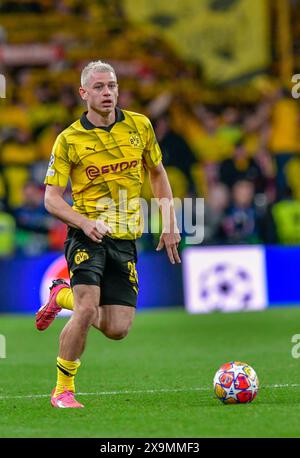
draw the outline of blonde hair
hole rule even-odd
[[[107,72],[112,72],[116,77],[116,73],[113,67],[109,64],[100,60],[96,61],[93,61],[84,67],[81,73],[81,86],[83,87],[87,85],[88,83],[89,77],[91,73],[98,72],[106,73]]]

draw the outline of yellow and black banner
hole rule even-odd
[[[270,60],[269,13],[268,0],[174,0],[170,1],[156,0],[124,0],[124,4],[127,15],[134,22],[151,24],[176,47],[182,57],[198,62],[202,65],[206,79],[216,83],[225,83],[268,67]]]

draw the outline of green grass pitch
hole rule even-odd
[[[292,335],[300,333],[300,308],[285,308],[254,312],[227,314],[189,315],[179,308],[166,311],[152,311],[138,313],[129,337],[122,341],[109,340],[95,330],[91,330],[76,382],[77,399],[85,404],[85,409],[53,409],[49,402],[49,394],[55,383],[56,375],[55,363],[58,347],[58,336],[66,319],[57,319],[47,331],[41,333],[35,330],[33,317],[2,316],[0,320],[0,334],[5,335],[7,357],[0,360],[1,374],[0,389],[1,437],[46,437],[151,438],[250,437],[300,437],[300,360],[292,357]],[[212,383],[214,375],[221,364],[231,360],[242,360],[254,367],[260,380],[260,391],[253,403],[241,405],[224,405],[213,396]]]

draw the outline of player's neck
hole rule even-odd
[[[115,122],[116,118],[115,109],[113,111],[106,113],[101,113],[91,109],[89,109],[86,115],[87,119],[96,127],[109,126]]]

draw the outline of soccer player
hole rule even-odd
[[[92,325],[109,338],[118,340],[126,336],[134,319],[138,288],[138,280],[135,266],[137,260],[135,240],[142,233],[140,215],[139,200],[144,173],[147,168],[154,196],[158,199],[165,199],[171,205],[161,207],[163,229],[157,249],[165,247],[171,263],[181,263],[177,250],[180,237],[172,204],[172,194],[167,175],[161,161],[161,152],[150,121],[144,115],[117,108],[118,88],[117,77],[113,67],[101,61],[91,62],[82,70],[80,95],[87,105],[87,111],[56,138],[45,179],[45,205],[48,212],[68,224],[68,233],[65,245],[65,254],[68,265],[71,287],[62,279],[55,280],[51,286],[49,301],[36,313],[36,327],[40,330],[46,330],[62,307],[74,310],[72,316],[61,332],[59,352],[57,359],[57,383],[51,394],[51,405],[58,408],[77,408],[84,407],[74,397],[75,390],[74,379],[80,364],[80,358],[84,350],[88,331]],[[70,177],[72,188],[73,208],[64,199],[64,191]]]

